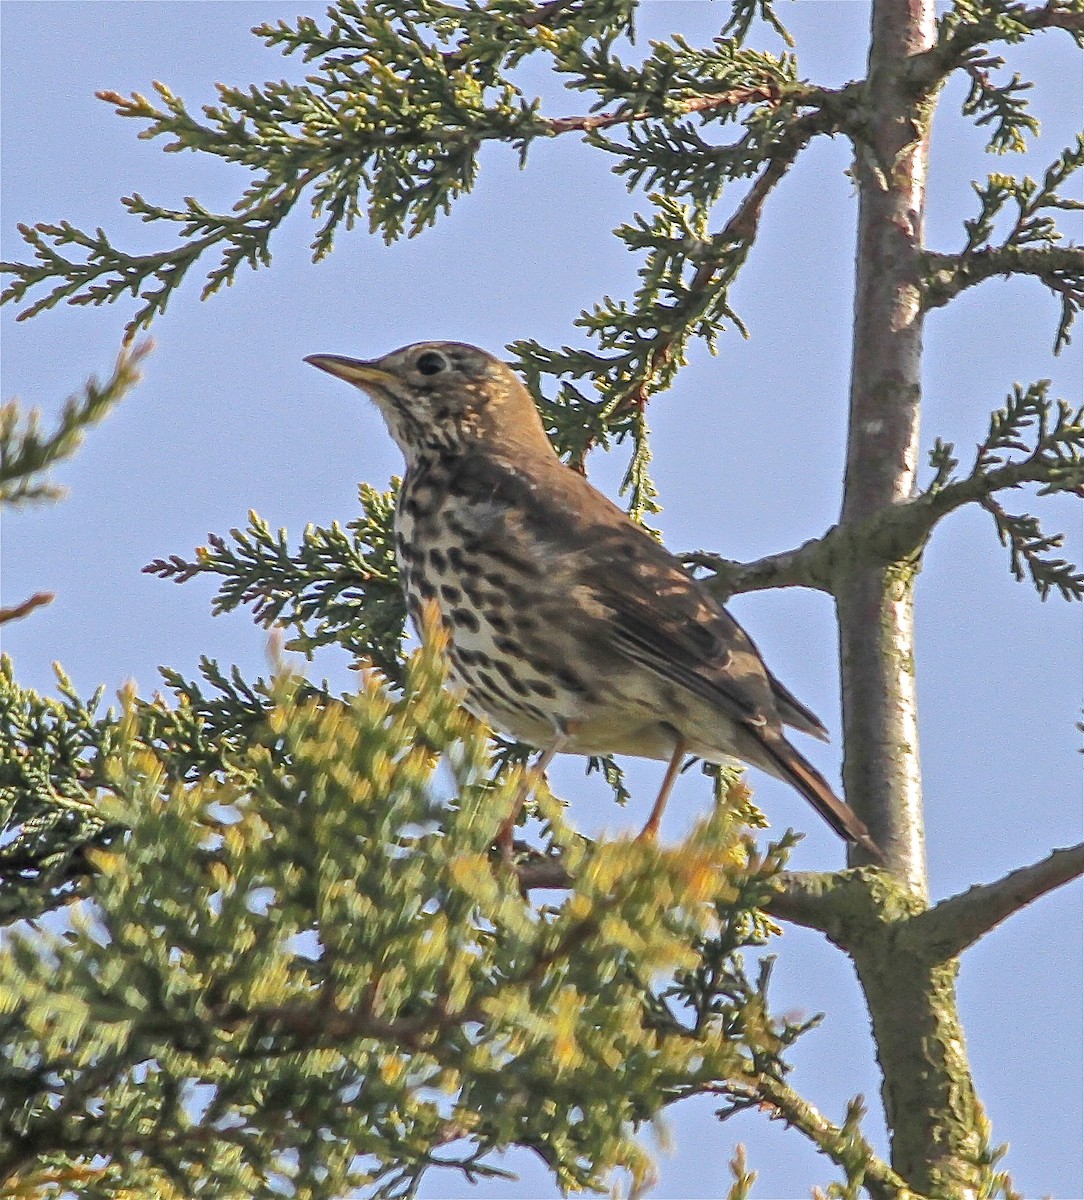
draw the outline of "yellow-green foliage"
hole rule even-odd
[[[434,1156],[486,1173],[485,1154],[515,1144],[537,1150],[563,1187],[601,1187],[615,1166],[643,1182],[652,1166],[634,1131],[673,1099],[764,1066],[795,1032],[767,1018],[762,993],[745,981],[732,950],[765,937],[764,923],[744,897],[763,894],[773,867],[753,861],[725,804],[683,846],[667,850],[625,841],[587,845],[562,824],[560,806],[544,789],[538,804],[576,882],[549,907],[529,900],[489,847],[520,783],[517,771],[497,785],[489,781],[485,734],[442,688],[438,646],[410,660],[405,691],[396,697],[372,671],[351,702],[330,702],[287,673],[277,679],[264,735],[223,755],[222,769],[193,783],[171,778],[168,759],[141,735],[140,708],[133,704],[106,772],[101,815],[131,831],[108,848],[87,850],[99,874],[90,900],[72,907],[64,929],[18,929],[0,954],[0,1027],[6,1052],[0,1079],[0,1165],[19,1194],[48,1196],[54,1183],[82,1195],[262,1195],[278,1181],[287,1194],[334,1197],[358,1187],[391,1195],[409,1191]]]

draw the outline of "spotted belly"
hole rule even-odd
[[[497,730],[538,748],[548,748],[559,734],[566,752],[596,755],[631,754],[668,760],[675,744],[675,727],[660,716],[670,707],[667,696],[643,694],[631,664],[618,664],[597,637],[589,647],[564,629],[573,597],[554,598],[552,587],[538,587],[543,564],[516,557],[472,534],[422,475],[401,491],[396,520],[396,554],[409,612],[415,629],[422,634],[422,614],[428,604],[435,604],[449,636],[449,685],[460,693],[468,710]]]
[[[449,685],[462,694],[465,708],[494,728],[539,748],[549,745],[557,733],[580,720],[588,689],[578,674],[546,652],[546,633],[523,591],[494,564],[487,564],[453,546],[430,545],[423,551],[408,541],[397,555],[411,620],[419,634],[425,604],[434,602],[449,636]]]
[[[417,597],[411,612],[419,612],[426,601],[435,601],[449,636],[449,683],[463,694],[464,704],[471,712],[495,728],[536,746],[548,745],[557,731],[577,720],[577,695],[568,689],[560,691],[547,664],[525,647],[519,638],[523,623],[496,608],[483,587],[466,588],[458,583],[415,575],[410,582],[408,595]],[[571,672],[565,672],[570,682],[574,682]],[[466,594],[473,590],[477,601]]]

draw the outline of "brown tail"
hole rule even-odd
[[[778,732],[761,731],[761,745],[778,769],[781,775],[801,793],[840,837],[859,846],[878,862],[883,863],[885,858],[864,824],[847,804],[837,797],[825,778]]]

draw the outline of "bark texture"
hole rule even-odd
[[[877,0],[873,9],[867,104],[856,140],[855,175],[859,185],[858,250],[848,453],[841,525],[860,523],[887,507],[908,500],[914,491],[918,456],[923,319],[920,286],[932,97],[917,97],[908,73],[908,59],[928,49],[934,40],[933,0]],[[838,562],[834,589],[839,617],[845,751],[844,776],[848,800],[865,821],[893,873],[922,895],[926,884],[913,651],[913,563],[879,564],[859,556]]]
[[[892,1168],[922,1195],[958,1199],[979,1194],[982,1149],[978,1108],[956,1005],[956,960],[935,961],[926,951],[913,922],[928,906],[914,660],[914,586],[920,551],[887,564],[859,550],[837,562],[834,581],[840,633],[846,795],[885,854],[888,875],[860,873],[838,890],[838,908],[825,929],[854,959],[870,1011],[884,1080],[882,1094],[890,1133]],[[928,149],[936,86],[916,87],[911,63],[935,43],[934,0],[873,0],[867,105],[857,131],[855,173],[859,188],[857,270],[847,466],[841,527],[855,526],[911,499],[918,465],[923,319],[921,300]],[[864,862],[859,850],[852,854],[852,866]]]

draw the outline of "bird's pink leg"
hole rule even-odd
[[[662,782],[659,793],[649,818],[637,837],[638,841],[654,841],[657,837],[659,825],[667,802],[678,774],[687,749],[685,741],[679,737]]]

